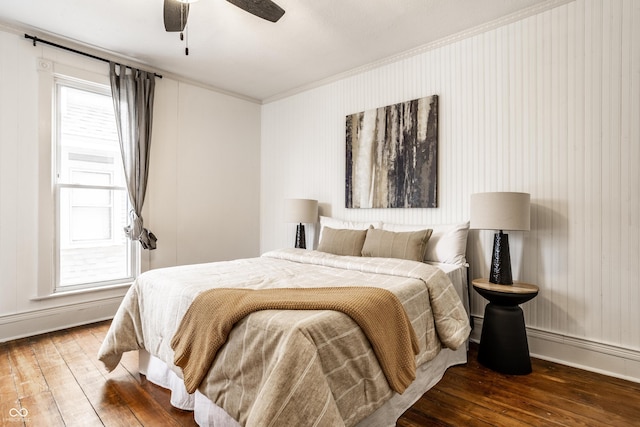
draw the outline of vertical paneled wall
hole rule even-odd
[[[146,204],[149,227],[158,237],[158,249],[148,252],[150,268],[156,268],[257,256],[259,252],[259,229],[260,105],[190,84],[164,78],[160,83],[162,90],[156,89],[158,96],[155,103],[154,136]]]
[[[479,34],[455,40],[392,63],[373,68],[262,106],[261,251],[293,245],[295,225],[283,223],[282,200],[288,197],[318,198],[323,214],[353,220],[380,219],[391,222],[434,224],[459,222],[469,219],[469,194],[486,191],[520,191],[532,193],[532,231],[510,233],[514,278],[540,285],[540,295],[524,306],[528,327],[560,336],[616,346],[636,352],[640,349],[640,267],[640,1],[629,0],[577,0]],[[345,115],[433,94],[440,95],[438,205],[437,209],[344,209]],[[492,231],[471,231],[468,248],[472,277],[486,276],[492,244]],[[484,301],[474,294],[472,312],[481,316]]]

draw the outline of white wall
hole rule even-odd
[[[638,284],[640,256],[640,2],[631,0],[577,0],[533,15],[434,45],[418,52],[262,106],[261,251],[293,245],[295,226],[282,221],[282,200],[288,197],[318,198],[324,214],[352,220],[381,219],[388,222],[434,224],[458,222],[469,218],[469,194],[485,191],[522,191],[532,193],[531,232],[510,232],[513,278],[540,285],[540,296],[523,306],[533,355],[640,381],[640,288]],[[439,94],[439,207],[435,209],[344,209],[345,116],[352,113],[430,95]],[[468,249],[472,277],[487,276],[493,232],[471,231]],[[471,307],[480,324],[485,301],[474,293]],[[478,339],[480,327],[473,334]]]
[[[143,267],[151,268],[259,255],[260,105],[166,77],[157,80],[151,166],[144,217],[145,223],[158,237],[158,250],[143,252]],[[38,193],[42,171],[38,165],[42,152],[38,143],[38,58],[43,57],[53,61],[96,73],[109,73],[107,64],[42,45],[35,47],[20,34],[0,30],[0,341],[112,317],[127,288],[36,299],[38,277],[44,237],[39,233],[39,220],[45,212],[40,211]]]
[[[149,252],[151,268],[259,256],[260,105],[173,80],[162,81],[163,90],[158,93],[155,108],[150,180],[146,205],[149,227],[159,238],[157,250]]]

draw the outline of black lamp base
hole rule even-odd
[[[509,248],[508,235],[501,231],[494,235],[494,242],[489,281],[494,284],[513,285]]]
[[[300,223],[297,227],[296,236],[295,248],[307,249],[306,248],[306,239],[305,234],[306,236],[304,224]]]

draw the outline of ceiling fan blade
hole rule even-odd
[[[284,15],[285,11],[275,3],[269,0],[227,0],[227,1],[244,10],[254,15],[271,22],[276,22]]]
[[[186,25],[189,11],[189,4],[179,2],[176,0],[164,0],[164,24],[166,32],[178,32],[183,31]]]

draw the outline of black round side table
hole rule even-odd
[[[478,293],[489,301],[485,308],[484,318],[478,355],[478,361],[483,365],[495,371],[506,374],[523,375],[531,373],[532,371],[523,313],[519,305],[534,298],[538,294],[539,288],[534,285],[515,281],[512,285],[502,285],[490,283],[488,279],[474,279],[472,283],[474,288]]]

